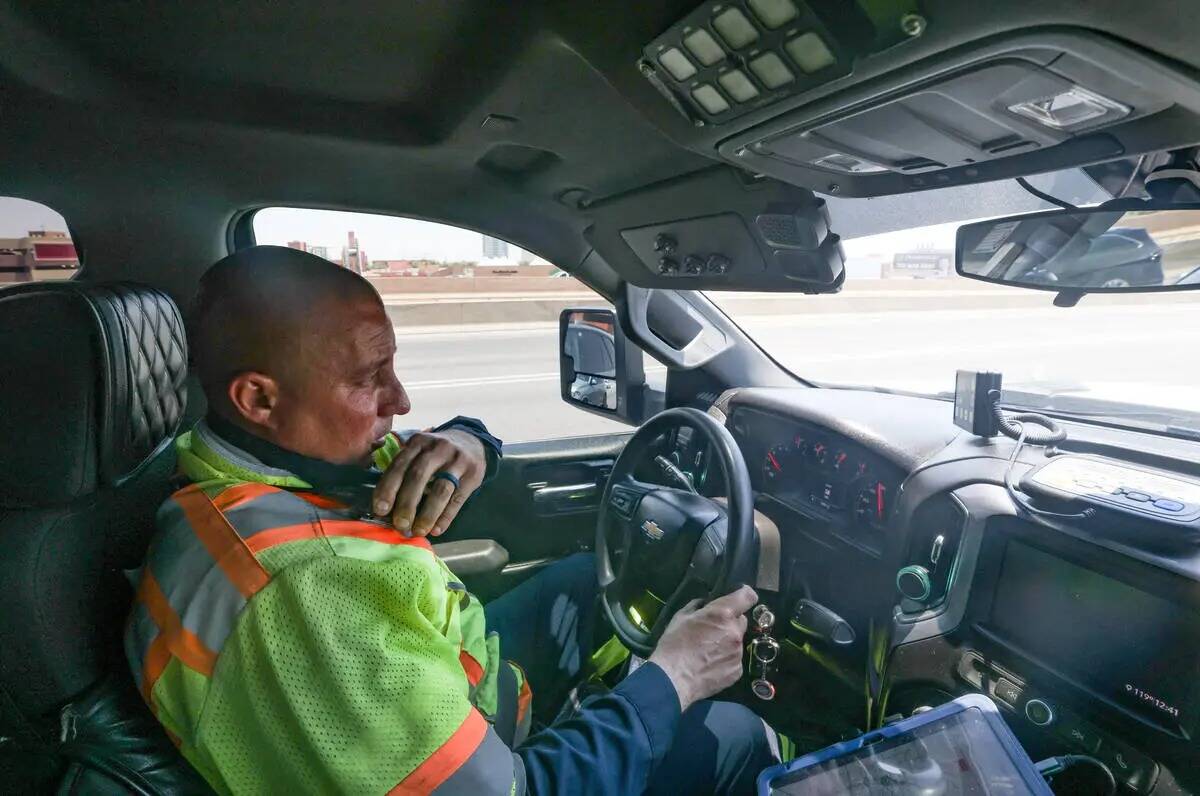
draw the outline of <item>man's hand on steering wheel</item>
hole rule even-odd
[[[393,526],[404,535],[413,537],[440,536],[449,526],[469,497],[481,484],[486,474],[487,462],[485,447],[477,437],[465,431],[449,429],[435,433],[417,433],[411,436],[376,485],[372,500],[375,516],[390,517]]]
[[[649,660],[662,668],[672,682],[680,699],[681,709],[686,711],[694,702],[713,696],[738,681],[743,673],[743,638],[747,629],[746,612],[757,602],[757,593],[749,586],[743,586],[738,590],[703,605],[699,599],[687,603],[671,619]]]

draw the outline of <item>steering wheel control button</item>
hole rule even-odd
[[[930,598],[932,591],[932,585],[929,573],[925,567],[918,565],[909,565],[899,570],[896,576],[896,586],[901,595],[921,604]]]
[[[995,697],[1011,707],[1015,707],[1019,704],[1022,694],[1022,688],[1011,681],[1003,677],[996,681],[994,688],[994,693]]]
[[[1056,716],[1054,711],[1049,704],[1039,698],[1034,698],[1029,700],[1025,705],[1024,711],[1027,719],[1034,724],[1041,727],[1046,727],[1052,724],[1055,720]],[[996,691],[999,692],[999,684]]]
[[[654,240],[653,246],[655,251],[664,254],[673,254],[677,249],[678,244],[675,238],[666,234],[658,234]]]
[[[1158,499],[1153,502],[1154,507],[1166,512],[1178,512],[1183,510],[1185,506],[1183,503],[1174,500],[1166,499]]]
[[[688,255],[684,260],[684,269],[688,275],[698,275],[704,272],[705,266],[705,261],[700,257],[696,255]]]
[[[1124,498],[1127,500],[1141,503],[1151,501],[1151,496],[1141,492],[1134,492],[1128,491],[1124,493]]]
[[[758,698],[765,701],[770,701],[774,699],[776,692],[775,686],[770,681],[760,678],[751,682],[751,692]]]

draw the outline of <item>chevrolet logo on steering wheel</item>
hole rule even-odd
[[[652,541],[657,541],[662,539],[664,535],[663,529],[656,523],[652,520],[648,519],[642,523],[641,528],[645,536]]]

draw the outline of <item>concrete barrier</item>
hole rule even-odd
[[[398,296],[420,294],[461,294],[518,293],[552,293],[575,292],[588,289],[575,279],[567,277],[531,277],[515,276],[471,277],[415,277],[370,277],[370,281],[383,296]]]
[[[839,314],[869,314],[902,311],[969,310],[1050,307],[1054,297],[1050,292],[1001,287],[963,279],[929,280],[865,280],[850,280],[841,293],[817,296],[786,293],[748,293],[730,292],[718,294],[716,303],[733,317]],[[473,291],[422,295],[409,293],[383,295],[387,310],[395,326],[425,326],[554,322],[564,308],[607,306],[607,302],[572,279],[555,279],[573,286],[573,291],[563,295],[500,293],[490,295]],[[1173,294],[1144,294],[1140,300],[1157,304],[1196,302],[1199,293],[1185,292]],[[1128,303],[1132,297],[1093,295],[1083,298],[1087,305]],[[492,280],[512,284],[507,278]]]

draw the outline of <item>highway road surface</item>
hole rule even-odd
[[[953,388],[955,368],[999,370],[1005,374],[1005,384],[1036,383],[1053,390],[1089,389],[1092,396],[1200,409],[1200,298],[1186,303],[1155,303],[1152,297],[1134,297],[1120,306],[1083,303],[1072,309],[1052,308],[1048,294],[1045,307],[857,313],[762,315],[742,317],[743,328],[781,362],[803,377],[832,384],[861,384],[932,393]],[[460,414],[482,418],[497,435],[510,442],[628,430],[627,426],[576,409],[560,400],[557,369],[557,324],[540,323],[398,330],[397,372],[409,391],[414,411],[396,425],[423,428]],[[657,363],[647,361],[649,380],[661,384],[665,374]]]

